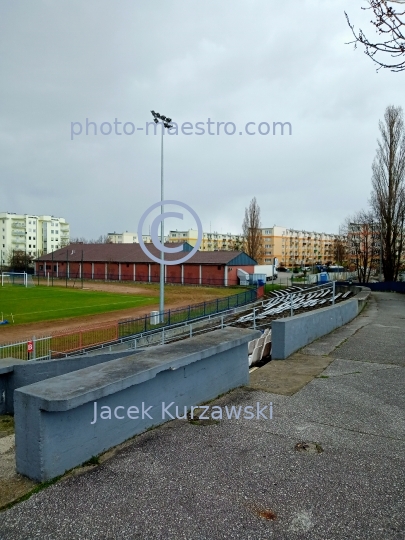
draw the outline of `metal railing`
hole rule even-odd
[[[49,353],[52,337],[49,336],[36,338],[35,335],[32,339],[23,341],[5,344],[0,345],[0,359],[10,358],[15,358],[21,360],[41,360],[49,358]]]
[[[231,326],[235,323],[235,315],[246,311],[247,305],[236,308],[232,308],[228,311],[223,312],[180,323],[174,324],[169,327],[164,327],[156,328],[137,334],[124,337],[101,345],[88,347],[76,352],[62,352],[54,350],[50,352],[50,357],[54,358],[66,358],[76,355],[118,350],[117,348],[123,347],[123,350],[143,348],[149,346],[154,346],[180,340],[220,328]],[[226,320],[231,321],[226,324]]]
[[[169,327],[179,323],[184,323],[193,320],[199,319],[245,305],[254,301],[258,298],[258,291],[261,289],[250,289],[241,293],[207,302],[187,306],[186,308],[181,308],[165,311],[156,315],[147,315],[135,319],[119,322],[119,337],[123,337],[136,334],[145,333],[150,330],[158,328]]]

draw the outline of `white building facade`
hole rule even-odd
[[[24,214],[24,215],[6,212],[0,213],[0,265],[6,265],[13,250],[23,251],[30,255],[36,257],[43,254],[49,253],[69,244],[70,240],[70,229],[69,225],[64,218],[58,218],[53,216]]]
[[[139,243],[138,234],[134,232],[129,232],[127,231],[122,233],[115,233],[117,232],[107,234],[108,240],[112,243],[122,243],[126,244],[131,243]],[[150,243],[152,238],[148,235],[142,235],[143,241],[146,243]]]

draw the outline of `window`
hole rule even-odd
[[[31,240],[31,236],[29,236],[29,240]]]

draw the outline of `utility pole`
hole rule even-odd
[[[382,226],[382,222],[380,222],[380,252],[379,277],[379,281],[381,282],[383,281],[382,266],[383,249],[383,245]]]

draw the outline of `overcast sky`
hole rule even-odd
[[[96,237],[109,232],[136,231],[140,217],[149,206],[160,200],[160,137],[145,133],[145,123],[151,120],[151,109],[171,117],[180,126],[185,122],[214,122],[210,129],[214,134],[164,135],[165,198],[179,200],[191,206],[201,218],[204,230],[239,233],[245,208],[255,195],[260,205],[262,226],[283,226],[335,233],[346,216],[366,206],[370,193],[371,166],[375,153],[379,122],[387,105],[404,105],[404,74],[377,70],[362,51],[344,43],[352,38],[343,13],[348,10],[353,23],[372,34],[370,14],[359,9],[366,4],[360,0],[232,0],[116,0],[2,0],[0,7],[0,211],[35,214],[53,214],[70,222],[72,236]],[[257,131],[260,122],[267,122],[272,130],[269,135],[246,135],[245,126],[250,121],[249,131]],[[169,219],[164,227],[181,229],[195,225],[189,216],[184,221]],[[285,125],[284,135],[273,135],[273,122],[290,122],[292,135]],[[71,137],[71,122],[82,123],[82,134]],[[106,121],[112,125],[111,135],[100,134],[100,125]],[[226,122],[229,133],[236,127],[235,135],[225,135],[222,125],[217,136],[217,122]],[[125,122],[130,133],[132,121],[136,129],[134,135],[119,135]],[[92,126],[86,136],[86,118],[97,125],[97,136]]]

